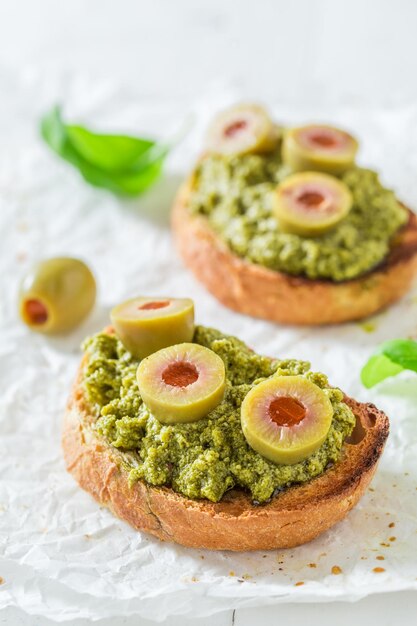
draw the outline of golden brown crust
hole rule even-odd
[[[179,191],[172,211],[172,226],[178,250],[185,263],[216,298],[226,306],[242,313],[276,322],[300,325],[319,325],[344,322],[365,318],[383,309],[403,296],[409,289],[417,270],[417,217],[409,210],[409,221],[399,234],[386,261],[379,267],[366,275],[356,279],[339,283],[323,280],[313,280],[302,277],[295,277],[251,263],[235,255],[214,231],[205,217],[192,215],[187,208],[190,187],[187,181]]]
[[[63,448],[67,468],[82,487],[103,505],[107,506],[119,517],[139,530],[148,532],[162,540],[173,541],[189,547],[236,551],[261,550],[292,547],[310,541],[343,518],[362,496],[374,473],[389,431],[388,417],[371,404],[361,404],[351,399],[345,399],[357,417],[357,425],[349,443],[345,443],[342,459],[322,475],[306,484],[293,487],[277,495],[267,505],[255,506],[245,492],[238,490],[229,491],[219,503],[191,500],[166,487],[153,487],[140,480],[129,488],[127,472],[120,463],[121,454],[94,435],[91,425],[94,420],[84,399],[81,384],[82,369],[75,384],[68,404],[63,431]]]

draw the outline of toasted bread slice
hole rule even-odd
[[[67,468],[81,486],[100,503],[138,530],[148,532],[162,540],[175,542],[189,547],[235,551],[264,550],[293,547],[310,541],[342,519],[362,496],[374,473],[389,431],[388,417],[371,404],[361,404],[349,398],[344,398],[356,416],[356,426],[348,442],[344,444],[341,460],[318,477],[303,485],[291,487],[275,496],[269,504],[255,506],[246,492],[236,489],[229,492],[217,504],[206,500],[191,500],[166,487],[154,487],[142,481],[129,486],[128,473],[123,464],[123,453],[110,446],[93,431],[94,417],[83,395],[81,367],[68,404],[63,431],[63,448]]]
[[[372,272],[355,279],[338,283],[328,280],[316,280],[293,276],[251,263],[235,255],[213,229],[205,217],[191,214],[187,207],[190,193],[190,183],[186,182],[180,190],[175,201],[172,214],[172,226],[178,250],[185,263],[195,275],[221,303],[238,312],[275,322],[299,325],[320,325],[345,322],[365,318],[383,309],[403,296],[409,289],[417,270],[417,217],[409,210],[409,221],[399,233],[386,260]]]

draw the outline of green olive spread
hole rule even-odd
[[[194,174],[189,207],[193,213],[205,215],[214,229],[218,232],[234,253],[256,264],[293,275],[305,276],[312,279],[348,280],[365,274],[380,264],[388,254],[393,236],[407,222],[407,212],[397,201],[393,192],[382,186],[376,173],[370,170],[356,167],[347,170],[341,178],[351,191],[353,198],[353,205],[349,213],[331,231],[313,238],[282,232],[272,210],[273,190],[292,172],[282,162],[279,151],[268,155],[207,155],[200,162]]]
[[[120,451],[123,465],[128,470],[131,483],[141,479],[152,485],[168,486],[192,499],[204,498],[217,502],[230,488],[239,487],[249,491],[254,502],[265,503],[277,492],[295,483],[303,483],[322,473],[328,465],[339,460],[344,439],[351,433],[355,422],[354,414],[343,401],[343,393],[338,389],[330,388],[325,374],[309,372],[309,364],[304,361],[271,359],[255,354],[241,341],[212,329],[197,325],[193,341],[214,351],[224,360],[227,379],[224,400],[205,417],[194,423],[162,424],[150,413],[140,397],[136,379],[138,363],[115,336],[101,333],[85,341],[86,361],[83,374],[83,387],[86,400],[95,416],[94,429],[106,442]],[[247,443],[242,430],[240,418],[240,406],[245,396],[255,385],[270,376],[302,375],[323,389],[330,400],[334,410],[331,426],[326,439],[319,449],[306,459],[293,465],[275,465],[253,450]]]

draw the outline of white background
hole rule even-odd
[[[254,99],[310,103],[316,107],[334,101],[355,105],[382,104],[394,107],[414,102],[417,98],[417,3],[412,0],[148,0],[69,0],[65,2],[54,0],[0,0],[0,73],[11,76],[34,70],[54,74],[82,71],[98,79],[105,79],[131,85],[147,100],[195,98],[209,87],[233,83],[243,93]],[[241,610],[198,622],[202,625],[216,623],[220,626],[234,623],[238,626],[279,623],[320,625],[377,623],[381,626],[397,623],[406,625],[414,623],[417,612],[417,595],[410,592],[369,598],[354,605],[349,604],[282,606],[261,610]],[[50,624],[47,620],[26,616],[14,608],[0,614],[0,623],[15,625]],[[13,127],[13,119],[0,119],[0,131],[12,144],[20,129]],[[149,623],[135,619],[100,621],[100,625],[115,626]],[[169,624],[188,623],[182,618]],[[78,620],[77,626],[87,622]]]
[[[88,69],[94,76],[115,77],[126,83],[135,83],[144,95],[157,97],[197,93],[214,81],[233,79],[253,97],[260,98],[271,96],[285,99],[338,97],[342,94],[355,101],[394,102],[417,97],[416,62],[417,4],[412,0],[75,0],[64,2],[52,0],[3,0],[0,4],[0,35],[1,65],[16,69],[29,65],[40,65],[62,69]]]

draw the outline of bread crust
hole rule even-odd
[[[64,422],[62,445],[67,468],[82,488],[89,492],[99,503],[106,506],[116,515],[138,530],[147,532],[164,541],[172,541],[193,548],[236,551],[265,550],[293,547],[310,541],[342,519],[363,495],[375,471],[389,431],[388,417],[371,404],[361,404],[349,398],[344,398],[357,417],[357,424],[349,443],[345,442],[341,460],[318,477],[303,485],[292,487],[275,496],[269,504],[255,506],[246,492],[236,489],[229,492],[217,504],[206,500],[191,500],[167,487],[154,487],[140,480],[129,487],[127,470],[121,464],[122,454],[95,435],[92,426],[95,420],[84,397],[82,386],[82,366],[70,396]]]
[[[191,214],[187,207],[190,193],[190,180],[179,189],[172,211],[172,226],[177,248],[185,263],[195,275],[222,304],[241,313],[279,323],[298,325],[319,325],[339,323],[366,318],[385,308],[402,297],[410,288],[417,271],[417,217],[408,208],[409,220],[397,237],[385,262],[370,273],[355,279],[338,283],[328,280],[316,280],[293,276],[248,262],[234,254],[220,237],[211,227],[208,220],[203,216]]]

